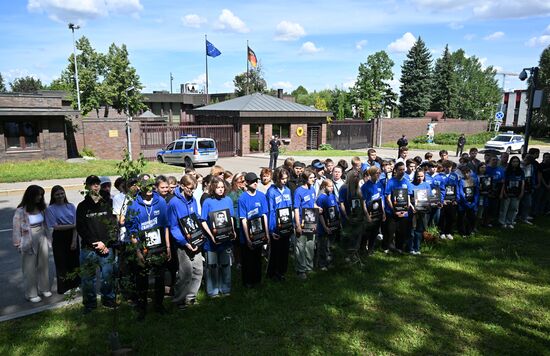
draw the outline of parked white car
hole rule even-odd
[[[512,132],[508,132],[499,134],[495,137],[485,143],[485,149],[498,150],[496,151],[511,153],[515,151],[521,153],[523,149],[524,143],[524,139],[522,135],[515,134]]]
[[[211,138],[207,138],[197,137],[193,135],[182,135],[179,139],[172,142],[164,149],[158,152],[157,153],[157,161],[164,163],[184,165],[186,167],[192,167],[197,164],[206,164],[209,166],[213,166],[218,159],[218,152],[215,141]]]

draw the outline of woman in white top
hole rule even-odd
[[[16,209],[13,221],[13,244],[22,255],[22,266],[25,294],[25,298],[31,302],[36,303],[41,301],[40,293],[45,297],[50,297],[52,294],[50,290],[48,256],[51,243],[45,219],[45,215],[46,205],[44,199],[44,189],[36,185],[30,185],[26,190],[21,202]]]

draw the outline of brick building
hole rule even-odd
[[[71,124],[65,117],[76,116],[78,112],[65,105],[62,92],[44,92],[31,94],[21,93],[0,93],[0,162],[8,161],[42,159],[52,158],[57,159],[66,159],[68,155],[67,137],[71,134]]]
[[[234,129],[236,149],[237,154],[243,155],[256,151],[268,151],[271,135],[277,135],[288,150],[296,150],[317,149],[320,144],[326,143],[326,118],[332,116],[331,112],[322,111],[315,108],[288,101],[281,98],[259,93],[249,95],[202,107],[189,111],[194,117],[196,123],[200,125],[233,125]]]

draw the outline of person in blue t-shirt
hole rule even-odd
[[[458,231],[463,237],[467,237],[471,235],[475,228],[476,218],[476,214],[479,204],[479,183],[477,175],[472,174],[469,166],[462,166],[461,171],[463,178],[459,181],[458,198]]]
[[[411,238],[409,239],[408,246],[409,253],[416,255],[421,255],[420,248],[423,235],[427,228],[430,211],[430,206],[422,208],[416,204],[426,204],[427,201],[421,202],[414,199],[415,209],[416,210],[412,218],[412,229]],[[428,206],[432,187],[425,179],[426,174],[422,168],[416,169],[416,171],[412,181],[413,196],[415,194],[420,198],[421,194],[417,191],[422,191],[427,194],[423,196],[428,199]]]
[[[505,228],[514,229],[515,219],[518,212],[519,204],[523,196],[524,192],[525,175],[523,170],[520,165],[521,164],[520,160],[516,155],[510,159],[506,168],[504,183],[500,194],[501,202],[499,220],[500,225]]]
[[[380,180],[381,169],[375,166],[371,166],[367,171],[369,178],[361,187],[361,192],[363,200],[363,207],[366,223],[365,234],[367,242],[367,253],[370,255],[374,253],[376,240],[382,223],[386,220],[384,209],[384,187]]]
[[[316,264],[322,271],[326,271],[332,259],[331,248],[331,244],[335,239],[335,235],[339,233],[340,229],[340,224],[338,202],[334,193],[334,185],[332,181],[327,179],[322,182],[320,186],[319,193],[316,203],[322,210],[324,213],[320,214],[318,227],[317,244],[316,254],[317,260]]]
[[[203,229],[207,233],[209,238],[205,242],[204,247],[206,263],[206,292],[209,297],[216,297],[220,295],[229,295],[231,291],[231,260],[232,240],[236,237],[233,220],[234,212],[232,199],[226,196],[226,186],[224,180],[219,177],[214,177],[210,182],[208,189],[209,198],[205,200],[201,208],[201,216]],[[216,237],[218,230],[226,237],[226,241],[217,242]]]
[[[201,247],[193,246],[187,239],[187,233],[182,222],[187,219],[188,223],[195,225],[199,219],[197,203],[193,195],[197,185],[195,178],[190,175],[184,175],[180,180],[180,186],[176,188],[174,196],[170,201],[168,205],[169,209],[169,223],[170,231],[178,248],[177,252],[179,264],[178,269],[178,277],[175,287],[173,302],[177,304],[180,309],[183,309],[190,305],[195,304],[197,294],[201,284],[203,273],[203,259],[200,253]]]
[[[253,244],[249,230],[253,229],[257,232],[263,231],[264,241],[269,243],[268,218],[268,206],[265,194],[257,190],[259,179],[255,173],[250,172],[245,175],[245,181],[248,189],[239,197],[238,204],[239,209],[238,213],[241,224],[240,239],[241,243],[242,273],[242,280],[245,287],[250,288],[260,283],[262,275],[262,251],[261,244]]]
[[[441,187],[441,197],[443,205],[441,212],[439,227],[441,232],[440,237],[443,240],[453,240],[452,231],[453,233],[454,224],[456,220],[458,201],[458,191],[459,177],[453,170],[455,165],[451,160],[446,160],[442,162],[443,170],[444,168],[443,176],[444,176]]]
[[[361,172],[363,172],[374,166],[380,168],[380,163],[377,162],[377,153],[375,149],[372,148],[367,151],[368,159],[364,162],[362,163],[361,168]]]
[[[273,179],[274,183],[268,190],[266,196],[269,208],[269,230],[271,238],[270,252],[267,270],[267,277],[276,280],[284,280],[288,267],[288,263],[290,239],[294,232],[292,213],[293,212],[291,191],[286,185],[288,181],[288,171],[283,167],[277,167],[273,174]],[[277,216],[279,210],[279,222]]]
[[[387,236],[383,236],[388,239],[387,247],[391,250],[402,254],[404,244],[409,238],[411,225],[408,216],[409,209],[414,210],[411,203],[410,195],[413,194],[412,184],[405,176],[405,162],[399,162],[395,164],[393,177],[389,181],[385,189],[386,203],[385,207],[387,219]]]
[[[488,195],[487,210],[486,214],[487,216],[487,226],[491,227],[498,222],[501,198],[500,197],[504,181],[505,171],[503,167],[499,166],[499,158],[493,155],[489,159],[489,163],[486,168],[486,175],[491,177],[491,189]]]
[[[318,208],[315,202],[315,194],[314,185],[316,178],[316,173],[310,169],[306,169],[301,175],[301,181],[304,182],[301,186],[297,187],[294,193],[294,214],[296,234],[295,244],[296,271],[299,279],[307,279],[306,273],[313,271],[313,265],[316,234],[307,236],[302,233],[302,226],[303,220],[302,213],[302,209],[307,208]]]
[[[132,264],[133,274],[137,291],[138,320],[144,320],[147,307],[147,294],[149,283],[149,273],[153,272],[155,279],[155,310],[162,315],[166,312],[163,306],[164,292],[164,286],[165,262],[171,260],[171,253],[168,226],[167,205],[164,199],[153,190],[154,180],[142,180],[140,186],[140,192],[128,206],[125,216],[125,225],[127,233],[135,249],[136,258]]]

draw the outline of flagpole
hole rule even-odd
[[[210,104],[209,103],[209,91],[208,84],[209,86],[208,69],[208,50],[206,46],[207,46],[207,36],[205,33],[205,54],[206,72],[206,84],[205,88],[206,94],[206,105]]]
[[[247,78],[246,91],[246,95],[250,94],[249,93],[249,62],[248,57],[249,47],[249,43],[247,39],[246,61],[247,65],[246,80]]]

